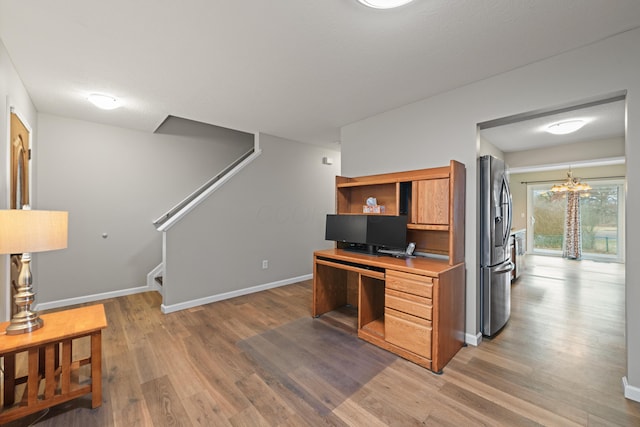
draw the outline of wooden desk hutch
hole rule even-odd
[[[359,337],[433,371],[439,373],[464,344],[465,314],[464,217],[465,183],[465,166],[452,159],[450,166],[353,178],[336,177],[336,208],[338,215],[361,214],[367,197],[375,197],[380,205],[385,206],[385,215],[408,215],[407,240],[416,243],[416,253],[426,255],[405,259],[356,253],[345,249],[346,245],[337,242],[335,249],[314,252],[313,299],[312,310],[314,318],[347,304],[358,308],[357,328]]]

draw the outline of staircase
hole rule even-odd
[[[166,241],[164,233],[175,224],[187,216],[190,211],[194,209],[245,167],[258,157],[261,153],[258,142],[258,135],[256,134],[253,147],[208,181],[180,202],[154,221],[153,223],[157,230],[163,233],[163,262],[157,266],[147,274],[147,287],[162,293],[163,280],[164,274],[164,258]]]

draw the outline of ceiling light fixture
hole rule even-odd
[[[412,0],[357,0],[362,4],[372,8],[381,9],[389,9],[399,7],[411,2]]]
[[[112,96],[103,94],[98,94],[94,93],[94,94],[89,95],[87,99],[93,104],[97,107],[106,110],[110,110],[115,109],[121,106],[123,104],[118,99]]]
[[[583,127],[587,123],[583,120],[576,119],[570,120],[553,123],[546,128],[546,131],[551,134],[560,135],[568,134],[576,131]]]

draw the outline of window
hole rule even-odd
[[[580,202],[582,245],[582,258],[587,259],[605,260],[623,262],[624,246],[624,184],[622,180],[607,180],[597,181],[587,180],[593,189],[581,194]],[[535,254],[541,254],[561,256],[564,242],[564,221],[566,205],[566,193],[550,193],[551,184],[528,185],[528,199],[529,233],[530,251]]]

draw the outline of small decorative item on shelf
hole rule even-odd
[[[385,212],[385,207],[377,204],[377,199],[373,197],[369,197],[368,199],[367,197],[366,203],[363,207],[363,213],[372,213],[381,214]]]

